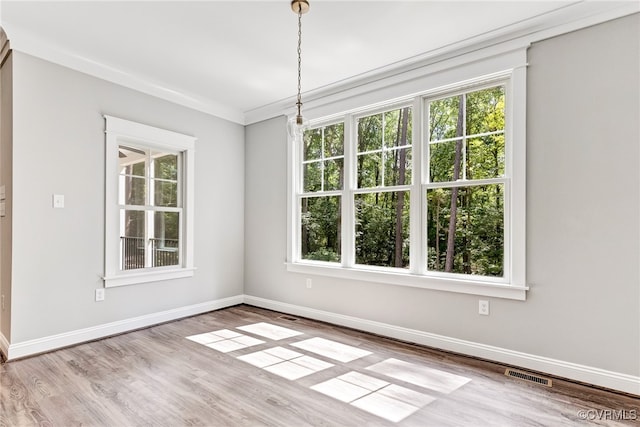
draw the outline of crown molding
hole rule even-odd
[[[632,1],[612,2],[602,1],[586,2],[582,1],[531,19],[496,30],[453,44],[329,85],[302,94],[305,112],[319,109],[328,103],[337,102],[353,96],[381,89],[414,78],[416,74],[423,73],[439,68],[438,64],[451,61],[460,61],[460,56],[468,56],[467,62],[472,61],[474,56],[481,54],[486,57],[527,47],[536,42],[629,15],[640,12],[640,2]],[[295,97],[289,97],[261,107],[245,112],[245,124],[250,125],[276,116],[294,114]]]
[[[327,99],[341,98],[341,94],[367,91],[388,85],[389,79],[403,74],[408,75],[436,63],[490,47],[504,52],[504,44],[527,46],[538,41],[628,15],[640,12],[640,3],[636,1],[580,1],[548,13],[495,30],[401,61],[304,93],[305,109],[309,109],[325,103]],[[295,101],[293,96],[244,112],[227,106],[215,100],[179,90],[163,82],[153,81],[142,75],[79,55],[29,33],[18,26],[3,24],[11,42],[11,49],[37,57],[68,68],[183,106],[243,125],[253,124],[276,116],[291,114]]]
[[[12,50],[24,53],[125,87],[183,106],[227,120],[244,125],[245,121],[243,112],[224,105],[214,100],[181,91],[161,82],[151,80],[144,76],[104,63],[77,54],[34,35],[19,26],[11,25],[5,25],[6,31],[10,38]]]

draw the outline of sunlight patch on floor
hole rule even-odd
[[[345,363],[373,354],[371,352],[333,341],[317,337],[291,344],[292,346],[335,360]]]
[[[302,335],[303,333],[290,329],[276,325],[264,322],[242,326],[235,328],[237,329],[273,340],[279,340],[295,336]]]
[[[425,366],[392,358],[389,358],[364,368],[376,377],[352,370],[346,373],[311,386],[311,389],[391,422],[399,422],[437,399],[416,389],[446,394],[451,393],[470,381],[468,378]],[[280,377],[293,381],[336,366],[327,361],[287,348],[283,345],[272,347],[237,356],[237,359]],[[310,353],[345,364],[373,354],[367,350],[319,337],[312,338],[286,344],[298,350]],[[221,352],[227,353],[265,343],[263,340],[228,329],[223,329],[185,337],[190,340]],[[261,322],[234,328],[270,340],[276,341],[301,335],[301,332],[265,322]],[[412,389],[390,382],[396,380],[416,388]]]
[[[391,358],[370,366],[365,369],[399,380],[442,393],[449,394],[471,380],[471,379],[435,369],[426,366],[414,364],[396,359]]]
[[[265,343],[264,341],[229,330],[225,329],[186,337],[188,339],[218,351],[225,353]]]
[[[244,355],[236,357],[238,359],[263,369],[274,374],[290,380],[295,380],[334,366],[333,364],[280,347],[273,348]]]
[[[367,375],[352,371],[351,372],[315,385],[310,388],[314,390],[336,399],[344,402],[377,416],[393,422],[399,422],[436,399],[432,397]]]

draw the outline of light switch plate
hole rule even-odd
[[[53,207],[56,208],[64,208],[64,195],[53,194]]]

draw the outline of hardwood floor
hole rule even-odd
[[[515,426],[640,425],[640,399],[555,379],[551,388],[506,377],[503,366],[396,341],[323,323],[242,305],[0,365],[0,426],[369,426]]]

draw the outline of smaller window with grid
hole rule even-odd
[[[332,262],[341,262],[341,227],[342,203],[341,192],[344,187],[344,122],[314,128],[305,133],[303,141],[302,158],[303,192],[299,195],[300,219],[300,258],[306,260]]]
[[[182,156],[181,152],[169,152],[140,147],[120,145],[118,151],[120,175],[119,180],[120,232],[120,270],[126,270],[181,265],[181,240],[182,204],[180,186]]]
[[[106,198],[105,286],[115,286],[191,276],[193,268],[192,258],[193,250],[193,193],[191,189],[193,181],[193,158],[195,138],[113,117],[107,116]]]
[[[356,156],[357,186],[354,199],[355,229],[355,264],[384,267],[409,268],[410,248],[410,197],[412,164],[411,160],[412,148],[412,109],[408,105],[386,111],[357,118],[357,152]]]

